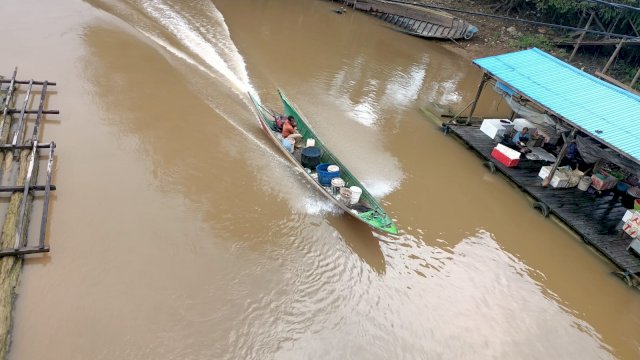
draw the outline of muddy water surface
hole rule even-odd
[[[638,295],[609,273],[614,268],[553,221],[539,217],[523,194],[482,167],[480,160],[422,116],[417,106],[436,101],[460,110],[473,98],[481,73],[468,62],[437,44],[397,33],[376,20],[353,12],[337,16],[332,2],[311,0],[129,1],[59,1],[11,0],[0,3],[5,29],[10,29],[0,61],[0,72],[8,75],[16,64],[22,77],[58,81],[48,107],[62,110],[57,122],[47,123],[41,139],[59,143],[54,183],[59,186],[50,211],[50,254],[26,261],[16,304],[11,359],[299,359],[484,358],[565,359],[636,358],[640,356],[640,305]],[[266,104],[278,109],[277,88],[283,89],[325,141],[380,200],[397,221],[402,234],[396,238],[380,235],[346,217],[303,182],[261,133],[245,92],[254,90]],[[508,114],[498,98],[487,92],[478,111],[481,115]]]

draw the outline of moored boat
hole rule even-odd
[[[259,101],[249,94],[258,114],[259,123],[266,134],[281,150],[285,157],[299,168],[309,182],[346,213],[375,229],[391,234],[398,234],[397,226],[377,201],[337,157],[328,150],[296,108],[291,104],[282,91],[278,90],[283,106],[283,116],[294,116],[297,125],[296,129],[302,136],[300,143],[306,146],[298,148],[283,138],[275,123],[277,114],[264,107]]]
[[[392,25],[397,29],[408,34],[425,38],[454,39],[471,39],[478,30],[476,27],[461,19],[448,13],[434,8],[430,8],[422,6],[418,3],[414,3],[407,1],[385,0],[342,0],[345,4],[361,11],[366,12]]]

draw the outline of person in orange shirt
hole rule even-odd
[[[295,118],[290,115],[285,122],[283,126],[282,133],[283,138],[288,139],[292,139],[296,147],[299,147],[302,139],[302,135],[297,131],[296,126]]]

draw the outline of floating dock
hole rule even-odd
[[[538,176],[541,166],[549,164],[539,161],[521,159],[517,167],[508,168],[490,156],[496,143],[481,131],[479,125],[443,124],[443,132],[450,134],[454,134],[485,160],[485,164],[492,171],[499,171],[525,192],[535,199],[533,206],[541,211],[544,216],[554,215],[581,237],[584,242],[594,247],[622,270],[618,275],[625,278],[631,284],[638,286],[640,271],[640,257],[627,250],[631,240],[622,230],[622,218],[627,209],[621,205],[619,195],[613,192],[606,192],[598,195],[585,192],[575,188],[564,188],[542,187],[542,179]]]

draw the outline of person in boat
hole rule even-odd
[[[272,130],[276,131],[281,133],[283,129],[284,123],[286,121],[286,117],[283,115],[274,115],[274,122],[272,126]]]
[[[528,131],[529,131],[528,127],[524,127],[521,131],[517,131],[512,138],[512,142],[516,147],[518,151],[523,152],[528,152],[531,150],[529,149],[528,149],[526,144],[529,139],[529,136]]]
[[[295,147],[299,147],[302,139],[302,135],[297,131],[297,125],[294,117],[290,115],[286,120],[283,125],[282,134],[283,138],[290,139],[294,140]]]

